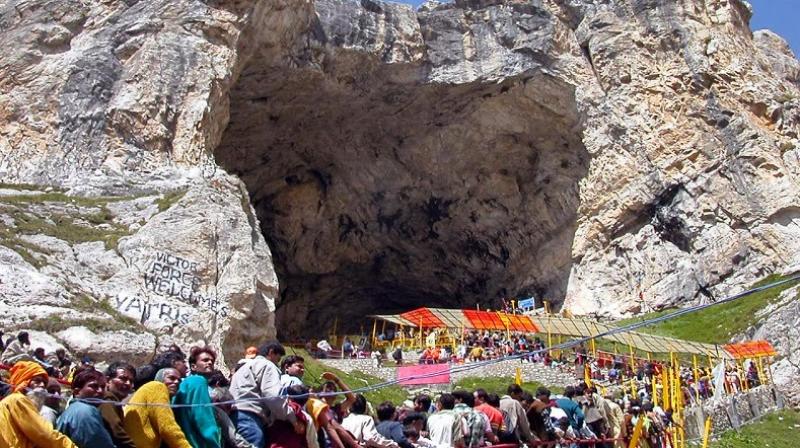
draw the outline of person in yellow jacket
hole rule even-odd
[[[40,415],[36,404],[25,395],[29,389],[45,388],[48,381],[48,375],[38,363],[26,361],[18,361],[11,369],[10,382],[14,389],[12,394],[0,401],[0,448],[77,448],[69,438],[53,429],[52,425],[45,421]]]
[[[170,448],[192,448],[175,419],[174,413],[170,407],[170,398],[176,394],[181,380],[180,375],[175,369],[167,368],[159,370],[154,381],[146,383],[131,396],[129,403],[125,408],[123,426],[137,448],[159,448],[163,445]]]

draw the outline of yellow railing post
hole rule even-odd
[[[712,420],[710,416],[706,418],[701,448],[708,448],[710,437],[711,436]]]
[[[697,356],[693,354],[693,370],[694,382],[695,392],[697,399],[697,401],[701,401],[700,391],[699,386],[699,374]]]

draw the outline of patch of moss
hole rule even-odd
[[[159,198],[155,200],[155,204],[158,206],[159,212],[163,212],[169,209],[184,197],[188,190],[186,189],[179,189],[164,194]]]
[[[11,204],[29,204],[60,203],[73,204],[78,206],[87,207],[101,207],[111,202],[115,202],[132,199],[128,197],[86,197],[69,195],[60,191],[45,192],[47,193],[24,195],[18,195],[0,196],[0,202]]]
[[[18,234],[31,235],[42,234],[54,237],[72,244],[95,241],[103,241],[107,249],[116,249],[119,239],[131,233],[126,227],[106,222],[104,228],[99,228],[77,224],[73,217],[57,214],[50,214],[50,222],[31,213],[25,213],[15,209],[11,214],[16,222],[14,230]]]
[[[124,326],[128,329],[139,326],[140,325],[138,321],[123,314],[116,309],[106,300],[97,300],[92,298],[85,294],[76,294],[71,301],[71,308],[81,311],[97,313],[98,312],[107,314],[112,320]]]
[[[86,319],[66,320],[61,316],[55,315],[37,319],[21,327],[36,331],[40,331],[52,334],[65,330],[71,327],[83,326],[96,333],[98,332],[131,330],[131,326],[128,323],[111,320],[91,318]]]
[[[9,228],[0,222],[0,244],[16,252],[28,263],[38,269],[45,266],[46,262],[34,256],[33,253],[50,253],[47,250],[34,244],[28,242],[20,238]]]
[[[54,187],[41,186],[39,185],[20,183],[17,184],[11,183],[0,182],[0,189],[8,189],[30,191],[39,191],[43,190],[47,188],[52,188]]]

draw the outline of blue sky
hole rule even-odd
[[[749,0],[753,7],[754,11],[754,15],[751,21],[751,28],[754,30],[766,28],[770,29],[780,35],[789,42],[796,57],[800,54],[800,28],[798,28],[798,19],[800,19],[800,0]]]
[[[780,35],[789,42],[796,56],[800,55],[800,11],[800,0],[749,0],[754,9],[754,16],[751,21],[751,28],[754,30],[766,28],[770,29]],[[418,0],[407,0],[409,1],[395,0],[405,3],[410,3],[414,5],[420,5],[423,1]]]

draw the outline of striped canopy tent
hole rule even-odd
[[[775,349],[768,341],[762,340],[757,340],[733,344],[728,344],[722,347],[731,357],[738,360],[741,359],[765,357],[778,355]]]
[[[541,331],[529,316],[488,311],[434,308],[427,308],[423,307],[400,314],[388,315],[376,315],[372,317],[396,324],[411,327],[463,329],[478,330],[504,330],[534,333]]]
[[[465,309],[419,308],[400,314],[370,316],[392,323],[408,327],[465,329],[474,330],[503,330],[533,333],[545,333],[575,337],[594,337],[617,328],[612,325],[588,319],[570,318],[553,315],[527,315]],[[651,353],[684,353],[733,360],[734,356],[729,350],[721,349],[717,345],[630,331],[602,336],[602,339],[633,347],[638,350]]]
[[[603,336],[602,339],[625,345],[629,345],[638,350],[653,353],[686,353],[705,356],[710,355],[716,358],[731,358],[727,352],[719,350],[717,345],[685,340],[669,337],[649,334],[633,331],[629,331]],[[536,326],[546,332],[554,334],[578,337],[592,337],[614,330],[615,326],[587,319],[562,317],[549,315],[530,316]]]

